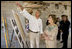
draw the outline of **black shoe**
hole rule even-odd
[[[62,43],[63,43],[63,41],[59,42]]]

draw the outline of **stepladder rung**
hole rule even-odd
[[[17,26],[13,26],[12,19],[14,22],[14,18],[13,20],[12,18],[11,23],[14,30],[14,32],[16,36],[21,47],[22,48],[28,48],[29,47],[26,42],[27,41],[23,39],[21,35],[21,33],[18,28]]]

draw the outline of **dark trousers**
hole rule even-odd
[[[60,36],[61,34],[60,30],[58,30],[57,39],[58,40],[60,40]]]
[[[66,33],[67,32],[63,32],[62,36],[63,44],[63,48],[67,48],[68,42],[68,34],[69,36],[68,32]]]

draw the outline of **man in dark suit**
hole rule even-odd
[[[67,48],[68,37],[69,33],[69,29],[70,23],[68,19],[68,16],[64,15],[62,15],[62,21],[60,23],[60,30],[63,34],[62,35],[62,39],[61,43],[63,43],[63,48]]]

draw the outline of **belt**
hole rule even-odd
[[[31,31],[29,28],[29,31],[35,33],[39,33],[37,32]]]

